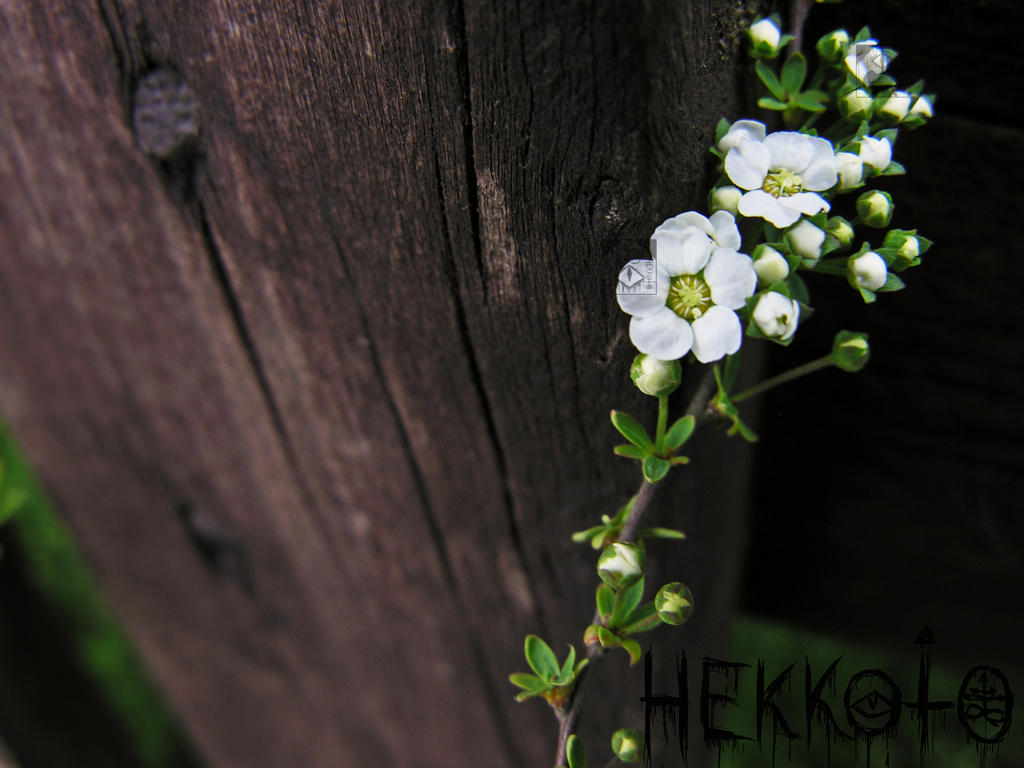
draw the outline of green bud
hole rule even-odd
[[[675,390],[681,382],[682,374],[682,369],[678,360],[672,361],[663,361],[646,354],[640,354],[635,357],[630,369],[630,377],[639,389],[645,394],[656,397],[666,396]]]
[[[846,55],[849,49],[850,41],[849,33],[845,29],[840,29],[824,35],[817,43],[816,48],[819,56],[825,61],[831,63],[836,63],[842,60]]]
[[[643,550],[635,545],[618,542],[614,542],[604,549],[598,561],[598,574],[602,581],[614,590],[629,586],[639,580],[643,573],[645,558]]]
[[[719,210],[725,210],[736,216],[738,215],[738,204],[744,193],[738,188],[734,186],[723,186],[712,190],[709,197],[709,204],[710,212],[713,213]]]
[[[655,596],[654,603],[655,609],[659,617],[664,623],[675,626],[681,625],[687,621],[694,609],[694,601],[692,593],[687,586],[679,582],[672,582],[661,587]]]
[[[837,241],[839,247],[844,248],[849,247],[853,241],[855,236],[854,227],[844,218],[839,216],[835,216],[828,219],[826,223],[826,232]]]
[[[640,731],[633,729],[619,729],[612,736],[611,743],[612,749],[618,759],[624,763],[630,763],[637,762],[643,754],[644,740]]]
[[[896,229],[887,233],[882,247],[892,250],[902,266],[916,264],[920,255],[928,248],[916,234],[916,230],[904,230]]]
[[[759,244],[755,250],[753,256],[753,266],[758,278],[759,283],[766,286],[785,280],[789,275],[790,270],[788,262],[784,256],[771,246],[766,244]]]
[[[841,331],[835,336],[832,352],[832,363],[843,371],[856,372],[862,369],[868,362],[870,355],[870,349],[867,335],[859,332]]]
[[[845,119],[851,122],[859,122],[870,117],[874,101],[872,96],[866,89],[858,88],[839,96],[837,105],[840,113]]]
[[[775,59],[780,52],[781,32],[777,22],[771,18],[765,18],[757,21],[748,29],[747,33],[750,46],[750,55],[757,58]]]
[[[870,190],[863,193],[857,198],[856,207],[859,218],[865,225],[875,228],[882,228],[887,226],[891,220],[894,206],[891,195],[883,191],[877,190]]]

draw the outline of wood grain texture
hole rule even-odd
[[[723,1],[624,7],[578,1],[567,3],[264,3],[49,0],[0,6],[2,118],[0,231],[7,246],[0,269],[0,404],[123,620],[212,766],[461,765],[542,765],[549,761],[553,732],[543,705],[514,706],[506,675],[521,666],[521,636],[539,631],[557,645],[578,640],[594,582],[591,556],[572,546],[567,535],[627,498],[636,471],[610,456],[609,408],[648,409],[623,373],[632,353],[611,287],[621,262],[645,252],[648,232],[666,216],[701,205],[706,151],[716,119],[730,107],[743,6]],[[709,440],[705,467],[674,487],[661,513],[678,521],[674,499],[687,498],[687,521],[715,542],[681,563],[697,594],[710,595],[693,637],[721,638],[732,606],[747,460],[726,444]],[[133,130],[138,79],[158,69],[177,75],[197,99],[198,137],[140,142]]]

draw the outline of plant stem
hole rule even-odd
[[[800,52],[803,40],[803,29],[813,0],[794,0],[792,6],[790,17],[794,38],[790,44],[790,55]]]
[[[818,359],[809,362],[766,380],[750,388],[730,397],[730,401],[735,404],[775,387],[834,364],[831,353]]]
[[[559,726],[559,730],[554,767],[566,765],[566,751],[568,739],[575,731],[580,717],[587,687],[593,670],[605,654],[605,649],[595,643],[587,649],[588,664],[581,671],[575,682],[568,707],[555,711]],[[629,543],[634,540],[641,518],[653,499],[656,486],[644,479],[634,497],[630,512],[620,532],[619,541]],[[692,415],[698,420],[707,410],[714,384],[713,367],[708,364],[686,410],[686,415]],[[664,425],[667,421],[667,396],[659,399],[659,423],[658,436],[659,442],[664,432]],[[594,624],[601,621],[600,614],[595,613]]]
[[[656,432],[655,445],[657,451],[661,451],[666,428],[668,412],[668,396],[658,396],[658,411]]]

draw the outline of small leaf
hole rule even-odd
[[[644,579],[642,578],[626,589],[620,591],[616,598],[616,603],[611,617],[608,623],[610,627],[618,627],[624,624],[627,618],[641,602],[644,588]]]
[[[905,166],[897,162],[893,161],[883,170],[875,175],[884,176],[905,175],[906,171]]]
[[[530,691],[539,691],[545,689],[547,686],[546,682],[540,678],[526,673],[514,673],[508,676],[511,683],[520,688]]]
[[[903,280],[895,274],[889,273],[886,278],[885,282],[881,287],[877,289],[880,292],[888,292],[901,290],[906,287]]]
[[[681,465],[688,464],[690,461],[689,457],[685,456],[675,456],[670,459],[670,465]]]
[[[768,90],[777,100],[785,100],[785,90],[778,78],[769,66],[759,60],[755,67],[756,73]]]
[[[858,290],[862,297],[865,303],[873,303],[876,299],[875,293],[868,289],[862,286],[858,286]]]
[[[685,539],[686,535],[681,531],[660,527],[652,527],[639,530],[637,533],[637,539],[650,538],[674,539],[678,540]],[[687,458],[685,457],[675,457],[678,458]]]
[[[775,111],[783,111],[787,109],[787,104],[774,98],[766,97],[762,97],[758,99],[757,104],[760,108]]]
[[[642,657],[643,652],[639,642],[632,638],[628,638],[621,641],[622,648],[629,654],[631,666],[636,664]]]
[[[598,639],[603,648],[615,647],[620,644],[620,638],[606,627],[598,626],[597,633]]]
[[[686,415],[676,421],[669,429],[665,435],[664,440],[664,446],[666,450],[673,451],[680,447],[687,441],[694,431],[696,422],[694,416],[690,415]]]
[[[826,111],[826,106],[815,100],[806,96],[804,93],[792,99],[792,104],[807,112],[816,113],[821,113]]]
[[[670,462],[657,456],[649,455],[644,459],[642,468],[644,477],[651,483],[657,482],[664,478],[671,466]]]
[[[731,389],[739,372],[741,363],[741,354],[738,352],[734,354],[727,356],[725,362],[721,377],[721,381],[727,391]]]
[[[575,734],[571,734],[567,740],[566,751],[568,763],[568,768],[586,768],[587,761],[583,745],[580,739]]]
[[[630,616],[627,621],[628,623],[622,631],[623,635],[629,636],[654,629],[662,623],[661,619],[656,611],[654,603],[650,602],[637,608]]]
[[[798,94],[805,80],[807,68],[806,61],[802,54],[797,52],[788,59],[783,67],[781,72],[780,83],[785,94],[790,95],[794,95]]]
[[[649,454],[646,451],[632,444],[621,444],[614,447],[613,451],[616,455],[627,458],[641,460]]]
[[[542,690],[536,690],[524,691],[520,693],[515,696],[515,702],[523,702],[532,698],[542,695],[543,692],[548,689],[544,689]]]
[[[623,412],[613,410],[611,413],[611,421],[615,428],[631,443],[635,446],[644,450],[647,454],[653,450],[653,444],[645,429],[632,417]]]
[[[572,534],[572,541],[578,543],[582,543],[591,539],[596,535],[601,534],[606,530],[606,526],[597,526]]]
[[[615,600],[615,592],[607,585],[602,583],[597,587],[596,600],[597,610],[603,621],[606,620],[614,608]]]
[[[726,134],[731,126],[730,121],[723,117],[717,122],[715,133],[715,144],[717,144]]]
[[[552,680],[558,675],[559,667],[555,654],[545,641],[536,635],[528,635],[525,641],[524,649],[527,662],[537,675],[544,680]]]
[[[574,646],[570,645],[570,650],[568,656],[563,664],[558,677],[558,681],[561,686],[571,681],[572,675],[576,660],[576,652]]]

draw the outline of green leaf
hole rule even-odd
[[[790,95],[794,95],[798,94],[805,80],[807,68],[806,61],[802,54],[798,52],[790,57],[786,62],[781,71],[780,84],[785,94]]]
[[[568,768],[586,768],[587,761],[583,745],[580,739],[574,733],[567,740],[566,750],[568,763]]]
[[[597,632],[598,639],[603,648],[615,647],[620,644],[620,638],[614,633],[604,626],[598,626]]]
[[[509,680],[518,687],[530,691],[538,691],[546,689],[548,687],[546,682],[540,678],[526,673],[514,673],[509,676]]]
[[[863,299],[866,303],[873,303],[876,299],[875,293],[868,289],[862,286],[858,286],[858,290]]]
[[[880,292],[889,292],[901,290],[906,287],[903,280],[895,274],[889,273],[886,278],[885,282],[881,287],[877,289]]]
[[[642,449],[649,454],[653,449],[653,443],[644,428],[632,417],[623,412],[613,410],[611,413],[611,420],[614,427],[631,443],[635,446]]]
[[[564,685],[571,681],[576,660],[576,653],[574,645],[569,645],[570,650],[568,656],[563,664],[558,677],[558,681],[560,685]]]
[[[778,78],[769,66],[759,59],[755,67],[756,73],[768,90],[777,100],[785,100],[785,90]]]
[[[527,635],[524,648],[527,662],[540,678],[549,681],[557,677],[560,669],[555,654],[545,641],[536,635]]]
[[[878,88],[894,86],[896,85],[896,81],[892,76],[883,73],[878,76],[871,84],[874,88]]]
[[[628,638],[621,641],[622,648],[629,654],[631,666],[636,664],[642,657],[643,653],[639,642],[632,638]]]
[[[515,696],[515,702],[523,702],[532,698],[542,695],[547,689],[537,690],[523,691]]]
[[[626,625],[622,631],[623,635],[628,636],[651,630],[659,626],[662,622],[656,610],[654,602],[651,602],[638,607],[628,619]]]
[[[606,531],[607,527],[603,525],[601,526],[597,526],[581,531],[575,532],[571,537],[573,542],[578,543],[582,543],[592,539],[595,535],[602,534]]]
[[[686,534],[681,531],[661,527],[643,528],[637,532],[637,539],[650,538],[657,538],[681,540],[686,538]]]
[[[641,602],[644,588],[644,579],[641,578],[631,586],[619,592],[613,612],[608,623],[609,627],[615,628],[623,625],[627,619]]]
[[[825,112],[827,108],[825,105],[813,99],[808,97],[804,93],[792,99],[792,104],[808,112],[817,113]]]
[[[761,108],[776,111],[783,111],[788,108],[787,104],[774,98],[766,97],[762,97],[758,99],[757,105]]]
[[[607,617],[613,612],[615,601],[615,592],[607,585],[602,583],[597,587],[596,598],[596,604],[598,613],[603,620],[607,620]]]
[[[727,356],[725,362],[721,380],[726,390],[731,390],[740,369],[741,359],[741,354],[738,352],[734,354]]]
[[[642,469],[645,479],[652,483],[658,482],[665,477],[671,467],[670,462],[657,456],[649,455],[643,461]]]
[[[621,444],[616,446],[615,446],[613,450],[616,455],[627,458],[641,460],[649,454],[642,449],[632,444]]]
[[[723,117],[717,122],[715,133],[715,144],[717,144],[726,134],[731,126],[730,121]]]
[[[664,446],[666,450],[673,451],[680,447],[687,441],[694,431],[696,422],[694,416],[690,415],[686,415],[677,420],[669,429],[665,435],[664,440]]]
[[[906,171],[905,166],[897,162],[893,161],[883,170],[875,175],[880,176],[884,176],[905,175]]]

